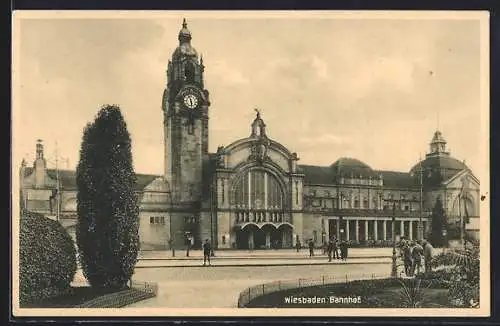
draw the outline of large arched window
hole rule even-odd
[[[276,177],[269,173],[261,170],[252,170],[244,173],[233,188],[232,199],[233,205],[237,208],[257,210],[283,210],[283,191]]]

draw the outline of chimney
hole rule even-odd
[[[45,185],[46,163],[44,156],[43,141],[40,139],[38,139],[36,145],[36,159],[34,164],[35,174],[35,185],[37,188],[42,187]]]

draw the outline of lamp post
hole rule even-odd
[[[212,182],[210,184],[210,248],[211,248],[210,252],[210,256],[213,257],[215,256],[214,252],[214,248],[213,233],[214,233],[213,229],[213,225],[214,205],[214,198],[216,198],[216,196],[214,196],[214,189],[215,189],[214,185],[214,181],[212,178]]]
[[[343,241],[343,237],[344,229],[342,228],[340,228],[339,232],[340,230],[340,241]]]
[[[175,234],[172,230],[172,207],[173,205],[172,194],[170,190],[167,193],[167,194],[169,198],[170,205],[169,210],[169,228],[170,238],[169,240],[170,248],[172,252],[172,257],[175,257],[175,250],[174,246],[175,238]]]
[[[396,246],[395,227],[395,223],[396,205],[394,201],[393,206],[393,211],[391,225],[392,245],[392,266],[391,275],[393,278],[397,277],[396,253]]]
[[[420,156],[419,171],[420,191],[420,195],[419,210],[420,210],[419,214],[418,235],[418,240],[423,240],[423,236],[424,232],[423,227],[423,180],[423,175],[422,160]]]

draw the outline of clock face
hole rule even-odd
[[[187,108],[192,109],[196,108],[198,105],[198,98],[193,94],[189,94],[184,97],[184,104]]]

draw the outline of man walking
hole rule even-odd
[[[313,239],[309,240],[309,253],[310,257],[313,257],[314,255],[314,242],[311,240]]]
[[[203,247],[204,259],[203,266],[206,266],[206,264],[208,261],[208,265],[211,266],[210,256],[211,254],[211,246],[208,239],[206,239],[204,245],[203,243]]]
[[[296,249],[297,253],[300,251],[301,245],[300,241],[297,237],[296,244]]]

